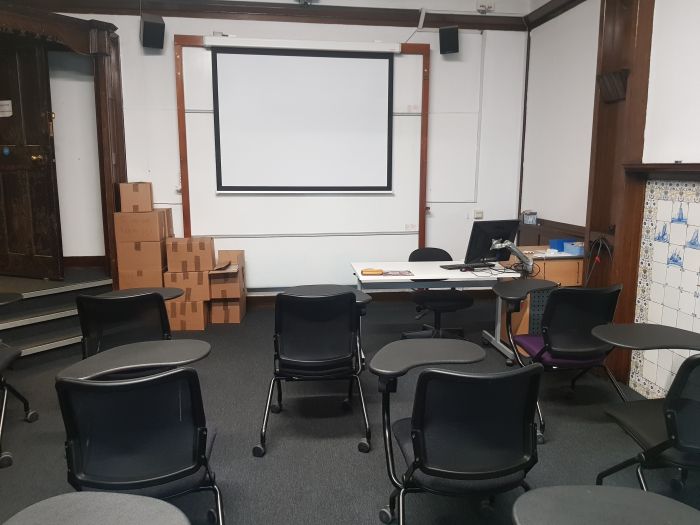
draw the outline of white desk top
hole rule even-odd
[[[447,270],[439,267],[440,265],[455,264],[454,261],[430,262],[375,262],[355,262],[351,263],[354,272],[359,282],[364,286],[394,283],[410,283],[416,280],[437,281],[456,283],[461,283],[465,288],[473,284],[480,287],[484,281],[495,282],[500,279],[519,277],[519,273],[511,270],[507,270],[500,265],[490,268],[464,272],[457,270]],[[362,275],[361,270],[366,268],[381,269],[385,271],[401,271],[408,270],[412,272],[413,276],[388,276],[384,275],[378,276]]]

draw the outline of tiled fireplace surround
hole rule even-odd
[[[700,270],[700,183],[665,180],[649,180],[646,188],[636,303],[635,321],[661,324],[694,331],[700,333],[700,290],[699,286]],[[657,398],[665,395],[682,362],[694,352],[686,350],[633,351],[630,375],[630,386],[647,397]]]

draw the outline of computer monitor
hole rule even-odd
[[[465,258],[465,264],[473,263],[507,261],[510,257],[509,249],[491,250],[491,246],[494,238],[502,241],[507,240],[514,242],[520,224],[519,220],[496,220],[494,221],[478,221],[474,222]]]

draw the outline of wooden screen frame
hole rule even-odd
[[[184,236],[189,238],[192,234],[191,227],[191,216],[188,163],[186,120],[184,93],[183,47],[204,47],[204,37],[195,35],[174,35],[175,73],[180,171]],[[426,203],[427,193],[428,118],[429,114],[430,44],[413,44],[403,43],[401,47],[401,54],[422,55],[422,97],[421,120],[421,138],[419,172],[419,219],[418,244],[420,248],[425,247],[426,229],[426,214],[428,210]]]

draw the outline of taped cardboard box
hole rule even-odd
[[[124,270],[119,269],[118,273],[119,285],[119,289],[138,288],[149,288],[154,287],[159,288],[163,286],[163,281],[162,268],[157,269]]]
[[[159,241],[166,239],[166,219],[167,213],[160,211],[151,211],[153,212],[131,213],[118,212],[114,214],[115,238],[117,242]]]
[[[206,301],[210,300],[209,279],[208,272],[166,272],[164,275],[164,283],[165,287],[183,288],[184,294],[172,300],[177,302]]]
[[[140,241],[138,242],[120,242],[116,243],[117,253],[117,266],[120,271],[127,270],[157,270],[161,271],[165,266],[165,241]]]
[[[169,272],[178,272],[209,271],[214,269],[215,265],[215,255],[213,238],[209,237],[193,237],[189,238],[167,238],[166,245],[167,263]]]
[[[237,324],[241,322],[245,315],[246,311],[246,296],[244,293],[240,299],[226,300],[212,300],[210,304],[211,306],[211,324]]]
[[[204,330],[208,321],[208,303],[199,301],[189,302],[180,301],[176,302],[171,300],[166,302],[166,307],[168,315],[170,327],[172,331],[198,330]]]
[[[160,208],[155,211],[164,215],[163,219],[165,224],[165,237],[167,238],[174,237],[174,230],[173,223],[172,208]]]
[[[149,212],[153,211],[153,199],[152,184],[149,182],[136,182],[132,183],[119,183],[120,211],[132,213],[137,212]]]
[[[218,250],[217,267],[222,265],[228,262],[236,264],[242,269],[245,265],[245,250]]]

